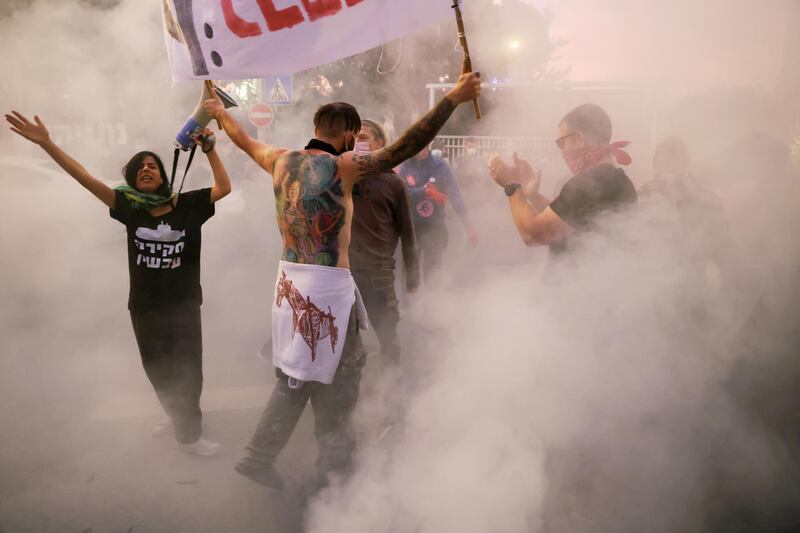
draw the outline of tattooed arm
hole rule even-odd
[[[203,105],[208,114],[223,128],[234,144],[246,153],[260,166],[269,173],[273,173],[275,160],[288,150],[263,143],[252,138],[247,132],[225,109],[219,98],[215,96],[205,101]]]
[[[480,81],[478,73],[466,73],[461,75],[457,83],[438,104],[406,131],[395,143],[374,152],[365,153],[348,152],[340,156],[339,168],[343,181],[352,185],[362,177],[388,171],[420,151],[432,141],[458,105],[476,98],[480,93]]]

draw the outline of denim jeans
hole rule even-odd
[[[429,285],[438,285],[441,281],[443,255],[448,246],[449,238],[449,233],[443,219],[432,225],[426,226],[419,225],[416,227],[417,243],[419,248],[423,282]]]
[[[381,365],[396,366],[399,362],[400,351],[398,342],[399,304],[395,289],[395,275],[393,267],[382,269],[360,270],[353,270],[352,274],[361,294],[371,324],[374,329],[381,348],[380,357]]]
[[[276,368],[278,379],[247,449],[247,455],[239,462],[252,470],[271,466],[288,441],[302,414],[307,403],[311,402],[315,420],[315,434],[319,447],[317,469],[322,476],[334,470],[346,469],[355,447],[355,438],[350,418],[358,399],[362,368],[366,362],[366,353],[361,342],[355,312],[351,311],[342,357],[332,383],[328,385],[316,382],[306,382],[298,389],[289,388],[287,376]]]

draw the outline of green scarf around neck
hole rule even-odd
[[[140,210],[150,210],[168,203],[178,195],[174,192],[168,197],[157,194],[144,193],[127,185],[115,186],[115,190],[122,192],[130,202],[131,206],[135,209]]]

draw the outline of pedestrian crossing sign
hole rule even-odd
[[[292,74],[286,75],[268,76],[263,79],[263,101],[268,104],[273,105],[287,105],[292,103]]]

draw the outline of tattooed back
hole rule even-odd
[[[350,231],[353,206],[351,191],[344,187],[338,167],[338,158],[323,152],[311,151],[292,151],[284,154],[276,161],[273,181],[276,205],[276,216],[283,242],[283,259],[291,262],[349,268],[347,252],[350,239]]]

